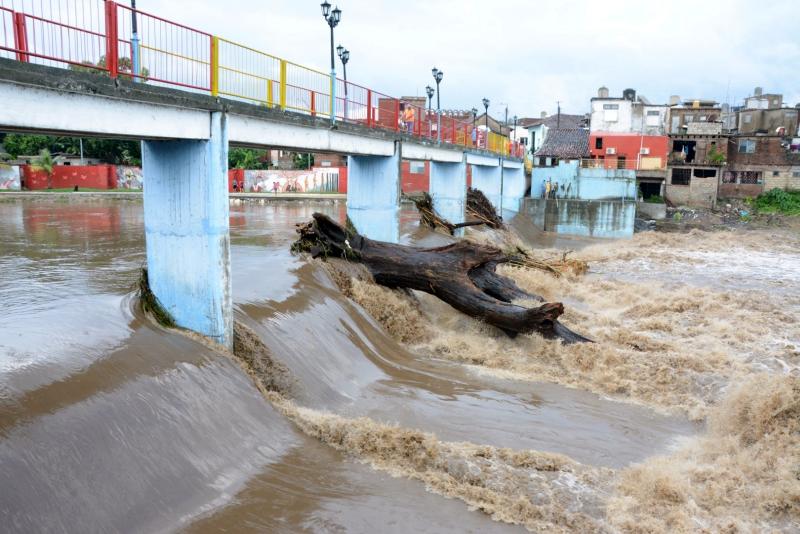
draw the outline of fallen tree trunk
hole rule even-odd
[[[562,303],[544,303],[537,307],[530,308],[512,303],[521,300],[544,301],[540,296],[530,294],[520,288],[510,279],[496,273],[496,265],[509,261],[509,257],[498,249],[471,243],[463,240],[438,248],[417,248],[372,240],[347,230],[323,214],[314,213],[312,222],[297,228],[301,238],[291,247],[296,251],[308,251],[315,257],[339,257],[363,263],[371,273],[376,283],[392,288],[407,288],[426,292],[436,296],[461,312],[486,322],[501,329],[510,335],[535,331],[547,337],[560,338],[567,342],[590,341],[557,322],[564,309]]]

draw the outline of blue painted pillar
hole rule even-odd
[[[394,156],[348,156],[348,177],[347,210],[348,216],[358,232],[372,239],[395,243],[399,241],[400,160],[399,154],[399,146],[396,142]]]
[[[434,208],[440,216],[453,223],[460,223],[465,221],[467,183],[466,162],[454,163],[447,163],[430,161],[430,174],[429,191],[433,200]]]
[[[232,349],[232,311],[230,265],[229,208],[227,185],[228,140],[226,120],[222,113],[210,113],[211,135],[209,140],[143,141],[144,210],[147,262],[150,286],[159,301],[172,315],[178,325],[209,337]]]
[[[500,208],[501,188],[501,168],[498,164],[493,166],[487,165],[480,165],[474,164],[472,167],[472,188],[480,190],[488,199],[499,213]]]
[[[526,177],[523,166],[514,162],[512,167],[507,166],[504,170],[503,181],[503,189],[502,193],[503,199],[503,210],[515,213],[519,212],[520,208],[520,202],[524,195],[527,185]]]

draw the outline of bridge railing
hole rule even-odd
[[[414,102],[408,102],[341,79],[332,80],[330,75],[182,24],[108,0],[0,0],[0,57],[80,70],[106,71],[111,77],[127,77],[154,85],[176,86],[189,91],[207,93],[289,111],[324,117],[335,116],[336,120],[373,128],[400,132],[413,136],[466,147],[477,147],[508,156],[524,157],[523,147],[498,134],[477,131],[474,124],[446,115],[440,117]]]

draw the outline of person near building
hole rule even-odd
[[[413,134],[413,131],[415,119],[415,110],[413,106],[406,103],[403,117],[406,129],[408,134]]]
[[[545,197],[543,198],[550,198],[551,196],[552,187],[552,183],[550,178],[548,178],[545,185]]]

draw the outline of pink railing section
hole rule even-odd
[[[331,110],[331,80],[329,75],[246,47],[193,28],[108,0],[0,0],[0,57],[74,69],[104,71],[114,78],[122,76],[157,85],[177,86],[186,90],[205,92],[315,116],[334,117],[339,121],[402,133],[412,136],[459,146],[479,148],[514,157],[524,157],[524,146],[478,128],[471,122],[444,115],[439,119],[434,111],[341,79],[336,79],[336,99]],[[133,62],[135,42],[132,30],[132,17],[136,17],[141,71],[134,73]]]

